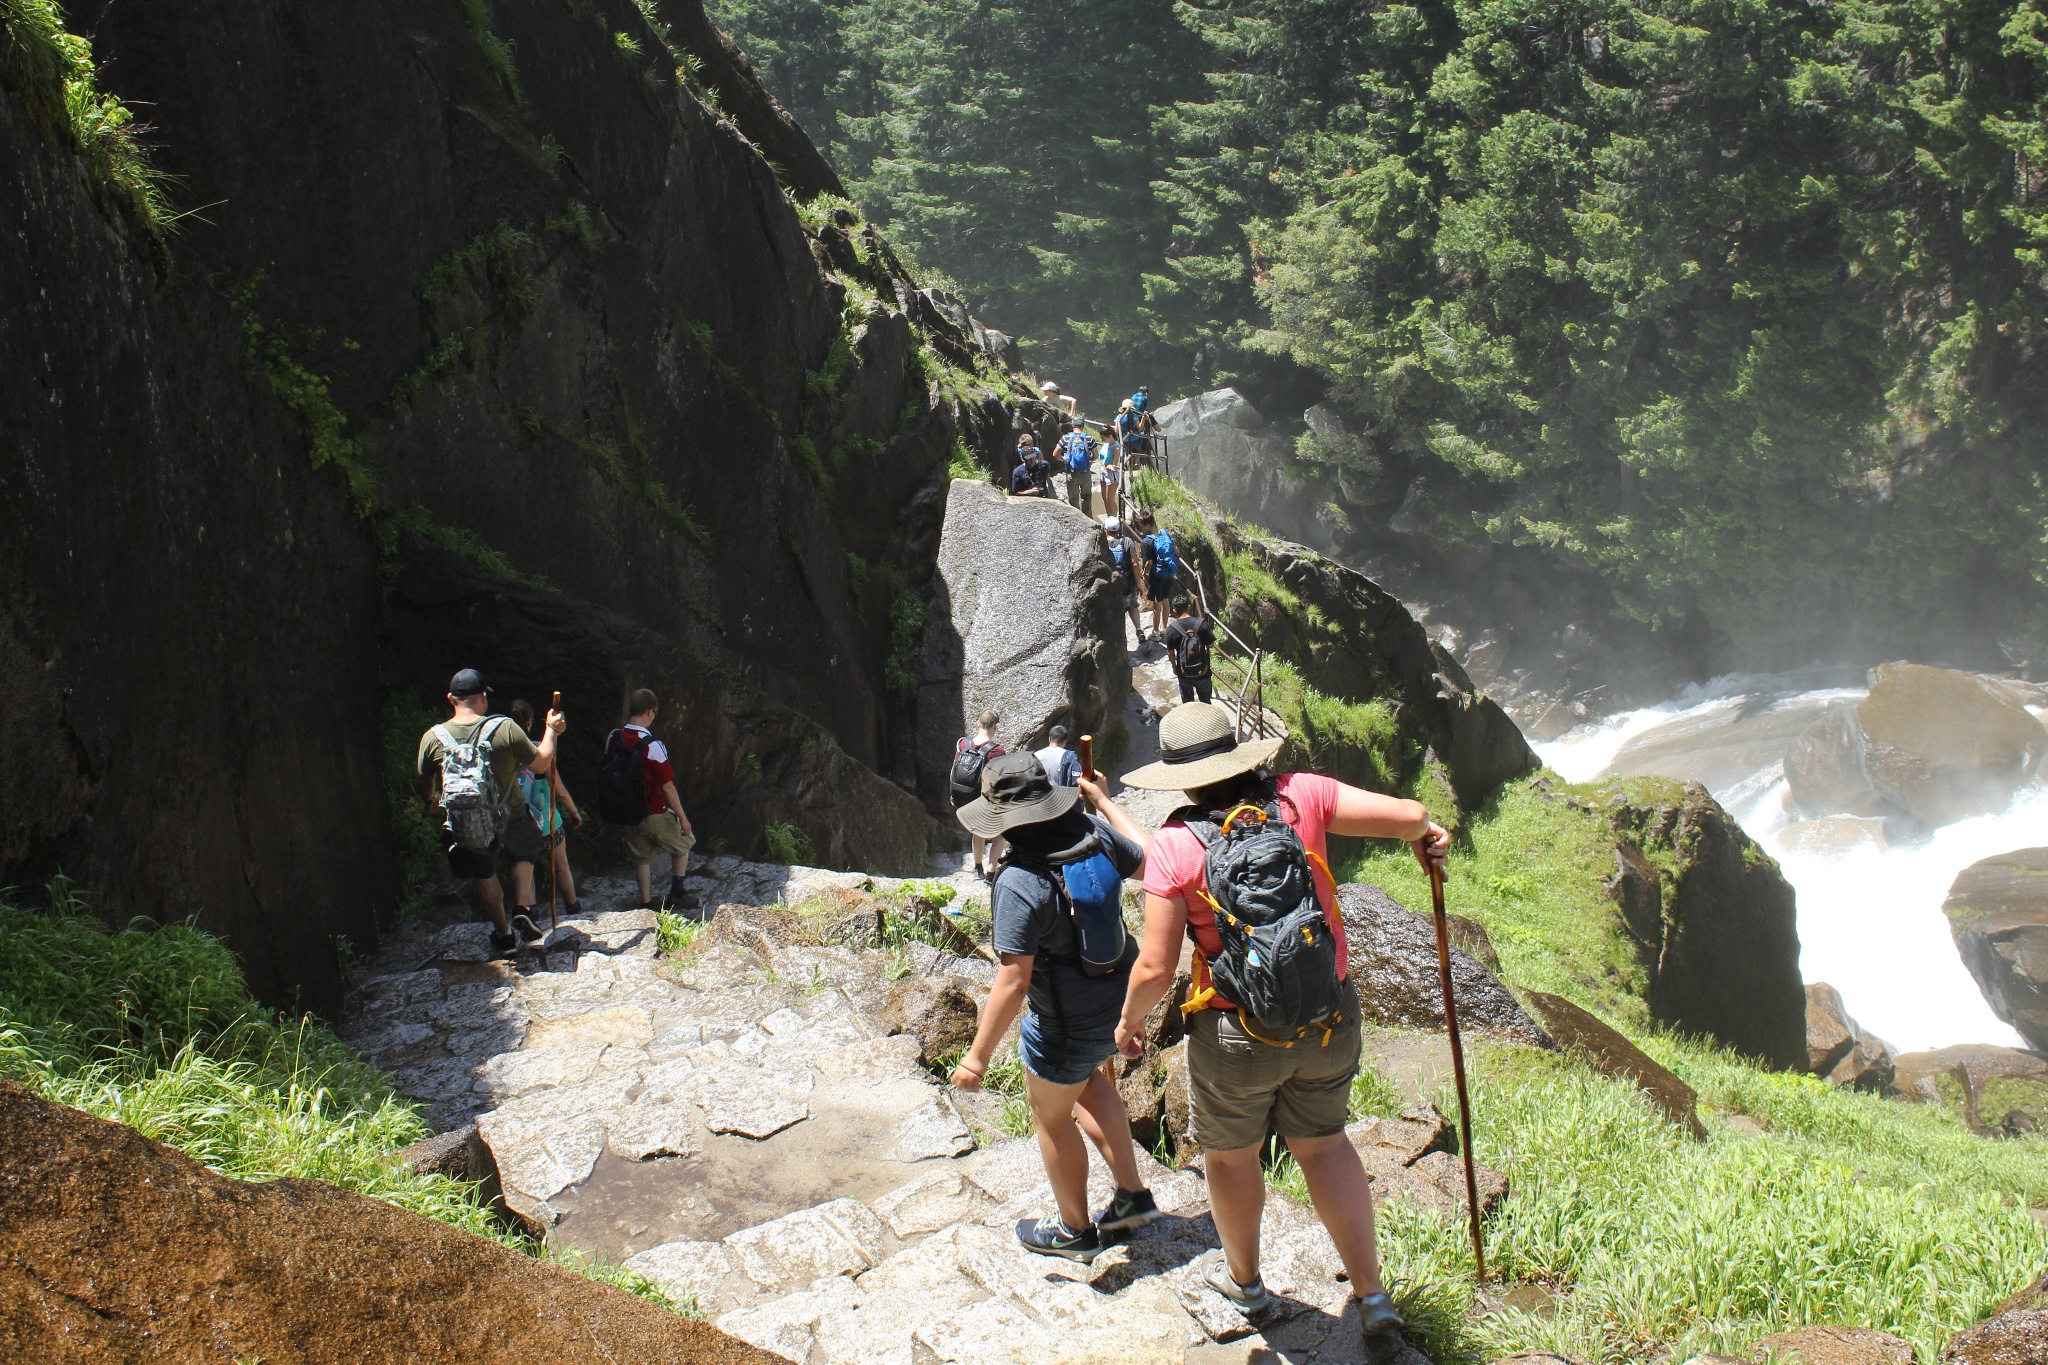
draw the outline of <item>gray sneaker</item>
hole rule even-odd
[[[1370,1338],[1405,1328],[1407,1324],[1386,1293],[1358,1296],[1357,1301],[1363,1337]]]
[[[1248,1285],[1242,1285],[1235,1281],[1229,1269],[1227,1258],[1219,1252],[1214,1254],[1213,1260],[1204,1277],[1206,1285],[1222,1296],[1247,1317],[1259,1314],[1270,1306],[1271,1300],[1260,1276]]]

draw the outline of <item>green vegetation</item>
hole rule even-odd
[[[460,0],[473,42],[477,44],[494,74],[516,101],[523,103],[523,95],[510,44],[496,35],[491,28],[491,15],[487,0]]]
[[[416,767],[419,737],[430,726],[446,719],[440,710],[422,703],[415,695],[396,690],[385,696],[380,715],[384,758],[384,782],[400,874],[400,891],[397,912],[402,921],[424,916],[429,906],[427,889],[435,859],[442,849],[444,826],[429,816],[419,792]]]
[[[764,827],[762,837],[766,855],[770,861],[787,865],[809,865],[815,860],[815,852],[807,834],[795,824],[787,822],[771,822]]]
[[[696,1312],[624,1268],[561,1257],[499,1228],[471,1185],[435,1175],[415,1175],[388,1154],[432,1132],[414,1108],[313,1016],[288,1017],[267,1011],[250,996],[234,956],[215,937],[187,925],[136,924],[116,933],[82,916],[84,901],[62,880],[50,888],[57,913],[37,913],[0,902],[0,1072],[45,1097],[130,1126],[225,1176],[254,1182],[286,1177],[318,1179],[561,1263],[678,1312]]]
[[[265,279],[260,272],[229,292],[229,304],[243,331],[245,355],[258,366],[279,398],[300,418],[306,432],[310,461],[315,470],[333,464],[342,471],[358,514],[369,515],[378,502],[378,489],[368,458],[360,442],[346,432],[348,418],[333,401],[328,380],[298,361],[284,336],[263,321],[254,303]]]
[[[676,956],[688,950],[706,926],[707,921],[689,919],[676,912],[664,909],[657,911],[657,950],[661,956]]]
[[[173,210],[168,193],[174,179],[151,162],[140,137],[148,128],[135,123],[133,110],[98,87],[90,40],[65,28],[63,7],[55,0],[0,0],[0,82],[20,93],[26,110],[45,136],[60,137],[79,155],[89,181],[157,247],[182,215]]]

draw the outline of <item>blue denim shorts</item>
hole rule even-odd
[[[1030,1074],[1055,1085],[1077,1085],[1085,1082],[1101,1063],[1115,1053],[1114,1023],[1105,1031],[1070,1037],[1064,1034],[1056,1020],[1044,1020],[1033,1010],[1027,1009],[1021,1023],[1019,1044],[1022,1063]]]

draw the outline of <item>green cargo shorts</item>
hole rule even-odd
[[[1204,1150],[1226,1152],[1263,1145],[1270,1130],[1285,1138],[1318,1138],[1342,1133],[1347,1123],[1350,1085],[1360,1066],[1361,1039],[1355,990],[1347,982],[1344,989],[1344,1020],[1327,1038],[1317,1031],[1287,1048],[1249,1037],[1235,1013],[1201,1010],[1189,1019],[1188,1066],[1192,1136]]]

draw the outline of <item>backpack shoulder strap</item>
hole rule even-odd
[[[436,724],[433,732],[443,745],[444,749],[444,758],[457,747],[459,742],[455,739],[447,723]]]

